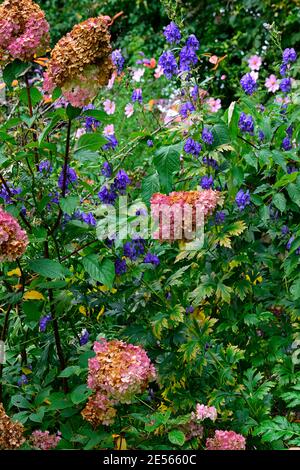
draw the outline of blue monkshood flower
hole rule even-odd
[[[293,236],[291,236],[286,245],[286,249],[289,251],[291,248],[291,246],[293,242],[295,239],[295,237]]]
[[[225,214],[223,211],[218,211],[217,213],[216,211],[215,218],[215,224],[217,225],[221,225],[225,220],[226,215]]]
[[[261,130],[259,130],[258,133],[258,138],[260,142],[263,142],[264,138],[265,140],[265,135],[263,131]]]
[[[253,134],[254,130],[254,123],[253,118],[251,115],[247,115],[243,112],[242,112],[239,119],[238,126],[241,131],[244,132],[251,134]]]
[[[22,192],[22,189],[20,188],[14,188],[9,182],[8,187],[10,191],[8,191],[6,187],[3,184],[0,188],[0,198],[2,198],[6,204],[10,204],[13,203],[12,197],[16,196]]]
[[[27,208],[26,210],[25,206],[22,206],[20,212],[23,216],[26,216],[27,212]]]
[[[195,85],[192,89],[190,93],[193,100],[196,101],[198,100],[199,96],[199,89],[197,85]]]
[[[240,83],[242,87],[246,94],[251,95],[252,95],[257,88],[257,84],[255,80],[251,75],[252,74],[248,73],[241,78]]]
[[[217,171],[219,168],[218,162],[214,159],[210,157],[208,157],[204,156],[202,161],[203,163],[209,167],[210,167]]]
[[[29,381],[26,375],[24,374],[22,374],[20,378],[19,378],[17,383],[19,387],[21,387],[28,384],[29,382]]]
[[[115,242],[115,240],[114,239],[106,238],[104,241],[105,244],[110,248],[112,248]]]
[[[289,229],[288,226],[284,225],[281,229],[282,236],[283,235],[287,235],[289,233]]]
[[[49,314],[40,318],[39,324],[39,328],[41,332],[45,332],[47,327],[47,324],[52,320],[52,316]]]
[[[282,65],[281,63],[280,70],[280,75],[284,77],[285,76],[287,71],[288,65],[283,63]]]
[[[180,71],[183,72],[190,71],[193,66],[197,64],[198,60],[198,57],[195,49],[186,45],[181,49],[179,57],[180,65]]]
[[[148,139],[147,142],[147,146],[149,147],[153,147],[153,145],[154,145],[152,140],[150,139]]]
[[[186,46],[193,49],[197,51],[199,49],[200,45],[199,41],[195,35],[193,34],[188,37],[186,42]]]
[[[76,172],[74,169],[68,166],[67,165],[66,179],[65,184],[67,191],[71,185],[76,184],[76,183],[78,179]],[[63,169],[60,174],[58,182],[58,187],[61,189],[63,189],[64,179],[64,169]]]
[[[298,168],[294,165],[288,165],[287,168],[287,173],[290,174],[296,172],[298,172]]]
[[[151,264],[155,266],[158,266],[160,264],[160,260],[159,259],[156,255],[149,252],[148,252],[145,257],[143,262],[147,264]]]
[[[179,111],[180,115],[184,118],[187,118],[195,109],[194,105],[189,101],[190,102],[183,103],[180,108]]]
[[[291,62],[295,62],[297,59],[297,54],[294,48],[286,48],[283,52],[283,63],[286,64],[290,63]]]
[[[141,238],[138,238],[131,241],[126,242],[123,246],[123,253],[125,257],[127,257],[132,260],[136,260],[140,255],[144,254],[145,250],[145,240]]]
[[[90,116],[86,116],[85,121],[86,132],[91,132],[93,131],[101,125],[101,122],[96,119],[95,118]],[[89,104],[83,107],[83,111],[91,110],[95,110],[95,106],[93,104]]]
[[[103,186],[99,192],[98,191],[98,196],[100,200],[103,204],[113,205],[115,202],[118,196],[115,190],[110,188],[110,190],[107,186]]]
[[[200,185],[202,188],[203,189],[208,189],[212,188],[214,184],[213,177],[211,176],[204,176],[201,178]]]
[[[122,169],[117,173],[117,174],[114,180],[113,187],[116,190],[121,191],[125,191],[127,187],[131,182],[130,178],[129,177],[126,172]]]
[[[172,21],[171,22],[168,26],[167,25],[164,29],[164,31],[163,33],[165,37],[167,42],[171,44],[176,44],[180,42],[181,38],[181,34],[180,30],[176,24]]]
[[[83,329],[81,332],[81,334],[79,338],[80,347],[81,346],[82,346],[88,343],[90,335],[87,329]]]
[[[116,275],[120,276],[121,275],[126,273],[127,269],[126,260],[124,259],[117,258],[115,262],[115,271]]]
[[[87,213],[81,212],[82,211],[77,211],[77,218],[81,220],[87,224],[92,226],[96,226],[96,222],[97,223],[95,218],[91,212]]]
[[[165,298],[168,300],[170,300],[172,296],[171,292],[167,292],[165,295]]]
[[[109,150],[114,150],[118,145],[118,141],[115,136],[116,135],[108,135],[106,138],[108,142],[102,146],[102,148],[104,151]]]
[[[286,137],[282,140],[282,149],[286,151],[288,151],[292,149],[292,143],[289,137],[288,136]]]
[[[106,177],[106,178],[110,178],[112,174],[112,169],[111,165],[107,162],[104,162],[101,170],[102,175]]]
[[[116,49],[118,50],[113,51],[111,56],[113,64],[114,64],[117,69],[117,72],[120,74],[122,72],[124,65],[125,61],[124,57],[123,57],[120,49]]]
[[[293,133],[293,127],[290,125],[286,130],[286,134],[291,138]]]
[[[249,191],[248,189],[245,193],[242,189],[240,190],[239,190],[236,196],[235,200],[239,210],[242,211],[244,210],[246,206],[250,204],[250,196]]]
[[[173,76],[178,74],[178,68],[176,60],[174,54],[170,51],[165,51],[160,57],[158,61],[158,66],[159,64],[162,68],[163,72],[167,79],[171,79]]]
[[[200,153],[202,149],[202,147],[200,143],[191,138],[188,138],[185,143],[184,146],[184,151],[189,154],[191,154],[194,156],[198,156]]]
[[[189,314],[194,312],[194,308],[191,304],[190,306],[186,307],[186,314]]]
[[[48,160],[44,160],[40,162],[38,166],[38,171],[43,174],[46,175],[51,173],[53,169],[52,168],[51,162]]]
[[[205,128],[204,128],[202,132],[202,138],[203,142],[209,145],[213,144],[214,139],[213,134],[209,129]]]
[[[286,78],[282,79],[279,85],[282,92],[287,93],[291,91],[291,79],[289,78]]]
[[[142,89],[140,88],[138,88],[134,90],[131,97],[132,102],[137,102],[142,103],[143,99],[142,96]]]

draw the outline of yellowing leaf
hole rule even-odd
[[[232,236],[237,236],[241,234],[247,228],[246,224],[242,221],[237,221],[233,223],[228,227],[227,228],[227,233]]]
[[[219,235],[216,241],[220,244],[220,246],[228,248],[231,248],[231,240],[227,233],[223,233]]]
[[[33,290],[32,291],[28,291],[23,295],[23,299],[26,300],[45,300],[45,297],[40,292]]]
[[[87,312],[85,306],[80,306],[79,308],[79,312],[84,315],[86,316]]]
[[[121,436],[115,435],[112,436],[116,436],[115,439],[115,450],[127,450],[127,443],[125,438]]]
[[[107,292],[109,289],[109,287],[105,285],[101,285],[99,288],[100,291],[103,292]]]
[[[32,374],[32,370],[26,367],[22,367],[22,369],[21,369],[23,373],[23,374],[27,375]]]
[[[105,310],[105,307],[103,306],[100,311],[98,315],[97,316],[97,321],[99,321],[100,317],[104,314]]]
[[[17,268],[15,269],[10,271],[6,274],[10,277],[13,276],[21,277],[21,272],[19,268]]]

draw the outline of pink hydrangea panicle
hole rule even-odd
[[[196,412],[192,413],[193,418],[197,420],[202,421],[207,418],[213,421],[217,420],[217,411],[215,407],[213,406],[210,407],[202,404],[197,404],[196,407]]]
[[[155,369],[146,353],[141,347],[116,340],[108,341],[102,337],[100,340],[94,343],[94,351],[97,355],[89,360],[88,387],[94,391],[82,413],[83,417],[95,426],[102,424],[112,424],[116,411],[113,406],[119,403],[130,403],[135,395],[143,392],[147,387],[149,382],[155,379],[156,375]]]
[[[3,210],[0,205],[0,262],[5,261],[14,261],[22,255],[25,251],[28,244],[28,240],[26,232],[23,230],[21,228],[17,221],[8,213]]]
[[[213,438],[208,438],[206,441],[206,450],[246,450],[246,441],[245,437],[232,431],[216,430]]]
[[[48,450],[55,449],[61,439],[61,433],[59,432],[55,433],[57,434],[52,434],[48,431],[35,430],[31,435],[31,440],[32,446],[38,449],[43,450]]]
[[[9,62],[18,59],[24,61],[31,61],[36,57],[46,52],[49,46],[49,25],[43,12],[38,5],[31,0],[5,0],[0,7],[0,64],[4,65]]]

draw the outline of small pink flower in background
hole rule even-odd
[[[81,128],[77,129],[75,136],[78,139],[83,135],[86,133],[86,129],[84,128]]]
[[[114,125],[112,124],[108,124],[110,125],[105,126],[103,131],[103,135],[106,137],[110,136],[115,134]]]
[[[210,98],[205,102],[207,103],[209,107],[209,111],[215,113],[220,109],[221,109],[221,100],[219,99]]]
[[[258,79],[258,75],[259,77],[258,72],[252,71],[251,70],[250,75],[256,82]]]
[[[223,75],[222,74],[220,78],[222,79],[220,80],[224,80],[228,77],[224,74]]]
[[[103,102],[104,111],[109,115],[110,115],[114,114],[116,106],[114,102],[108,99]]]
[[[159,78],[164,74],[163,69],[160,65],[158,65],[155,70],[154,76],[157,80]]]
[[[140,81],[143,76],[145,72],[145,69],[139,68],[141,69],[138,69],[134,70],[132,77],[133,81],[137,82],[141,82]]]
[[[246,444],[246,440],[243,435],[238,434],[233,431],[228,431],[216,430],[213,438],[208,438],[206,441],[206,450],[245,450]]]
[[[256,55],[253,55],[248,59],[248,63],[249,67],[252,71],[259,70],[262,64],[262,60],[260,56]]]
[[[286,96],[287,97],[277,96],[275,99],[275,103],[283,105],[283,104],[285,105],[290,103],[291,102],[290,98]]]
[[[265,85],[269,93],[270,92],[275,93],[279,88],[279,82],[275,75],[273,74],[272,74],[266,79],[265,84]]]
[[[192,418],[201,421],[207,418],[212,420],[214,422],[217,418],[217,411],[215,407],[213,406],[209,407],[205,405],[201,404],[197,404],[196,407],[196,413],[192,412]]]
[[[125,114],[127,118],[131,117],[134,113],[134,108],[133,104],[129,103],[125,106]]]
[[[116,78],[117,76],[117,72],[113,72],[112,76],[111,77],[108,82],[107,88],[110,89],[112,89]]]
[[[215,65],[216,65],[218,61],[218,57],[216,55],[212,55],[209,59],[209,62]]]
[[[31,440],[33,447],[37,448],[41,450],[48,450],[56,448],[56,447],[61,439],[61,433],[57,431],[57,434],[50,434],[49,431],[43,431],[37,430],[33,432],[31,436]]]

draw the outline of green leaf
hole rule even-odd
[[[114,117],[110,115],[107,115],[104,111],[91,109],[89,110],[87,110],[82,113],[85,116],[89,116],[94,118],[101,122],[108,122],[113,123],[114,121]]]
[[[13,421],[16,421],[22,424],[25,424],[29,417],[29,412],[27,411],[22,411],[13,415],[12,418]]]
[[[6,66],[3,71],[3,79],[6,84],[10,89],[11,87],[12,82],[25,72],[26,70],[30,68],[30,64],[21,61],[17,59],[11,63]]]
[[[285,196],[281,193],[277,193],[273,198],[273,204],[282,212],[284,212],[286,208],[286,200]]]
[[[68,196],[70,197],[62,198],[60,200],[60,206],[63,212],[71,216],[79,204],[79,197],[75,196]]]
[[[13,395],[11,399],[11,404],[19,408],[30,408],[31,406],[30,402],[27,399],[21,395]]]
[[[229,133],[228,128],[225,124],[216,124],[211,128],[214,138],[214,142],[212,148],[215,148],[220,146],[221,145],[226,144],[230,142],[230,137]]]
[[[153,162],[157,171],[159,175],[159,179],[163,190],[167,193],[172,190],[173,173],[179,171],[180,167],[180,153],[182,150],[183,143],[162,147],[156,151]]]
[[[72,120],[78,117],[81,113],[81,108],[76,108],[69,104],[67,107],[66,111],[67,117],[71,120]]]
[[[81,368],[78,366],[70,366],[66,368],[59,374],[58,378],[59,377],[63,378],[67,378],[73,375],[80,375],[81,371]]]
[[[71,393],[71,399],[74,404],[79,404],[79,403],[87,401],[88,397],[93,393],[92,390],[88,389],[86,384],[82,384],[75,388]]]
[[[114,264],[111,260],[107,259],[100,264],[97,254],[91,254],[82,259],[82,263],[85,270],[93,280],[97,281],[111,288],[115,277],[115,271]]]
[[[292,285],[290,289],[290,290],[292,297],[293,300],[298,300],[300,297],[300,279],[297,279]]]
[[[173,430],[168,433],[168,438],[171,443],[175,445],[182,446],[185,442],[185,435],[182,431],[178,430]]]
[[[37,105],[42,99],[43,97],[41,93],[37,88],[33,87],[30,88],[30,92],[31,102],[33,107]],[[28,100],[28,96],[27,91],[24,87],[21,91],[19,96],[22,103],[27,106],[29,105]]]
[[[160,184],[159,177],[157,173],[155,173],[151,175],[142,180],[142,198],[145,203],[149,203],[149,202],[151,198],[154,193],[159,192],[160,188]]]
[[[299,207],[300,207],[300,190],[296,184],[292,183],[287,186],[287,191],[291,200]],[[294,174],[293,172],[292,174]]]
[[[88,133],[83,135],[79,138],[76,149],[76,153],[77,152],[84,150],[96,151],[101,149],[102,146],[107,143],[107,139],[102,136],[101,134],[95,133]]]
[[[58,262],[53,260],[40,258],[35,260],[29,261],[29,265],[30,269],[36,273],[41,275],[47,278],[55,279],[56,278],[62,278],[71,273]]]

